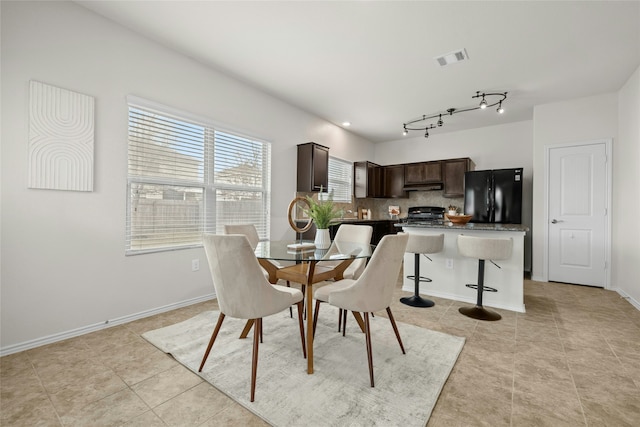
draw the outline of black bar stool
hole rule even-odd
[[[505,260],[511,258],[513,243],[512,239],[485,238],[459,235],[457,241],[458,252],[463,256],[478,259],[478,275],[477,284],[466,284],[466,287],[472,288],[477,290],[477,302],[475,307],[463,307],[459,308],[459,312],[466,316],[479,320],[496,321],[501,319],[501,315],[493,311],[488,310],[483,307],[483,292],[497,292],[497,289],[490,287],[484,285],[484,272],[485,260]]]
[[[404,297],[400,299],[400,303],[415,307],[431,307],[435,305],[433,301],[422,298],[419,294],[419,287],[420,282],[432,282],[430,278],[420,276],[420,254],[423,254],[427,259],[432,260],[425,254],[431,254],[443,251],[444,238],[444,234],[434,235],[424,235],[410,234],[408,243],[405,252],[410,253],[414,253],[414,275],[407,276],[408,279],[413,279],[415,286],[414,296],[408,297]]]

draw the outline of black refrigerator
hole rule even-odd
[[[465,172],[465,182],[464,213],[473,216],[470,222],[481,223],[491,223],[520,224],[522,211],[522,184],[523,168],[518,168],[506,169],[475,171]]]

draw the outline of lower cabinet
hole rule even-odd
[[[398,221],[392,220],[365,220],[361,221],[345,221],[344,224],[368,225],[372,226],[373,231],[371,244],[377,245],[384,236],[388,234],[395,234],[398,232],[398,228],[393,225]],[[313,241],[315,238],[316,228],[314,223],[309,230],[303,233],[296,233],[296,239],[309,240]],[[331,239],[333,240],[341,223],[331,224],[329,228]],[[306,221],[296,221],[296,225],[299,227],[303,227],[306,223]]]

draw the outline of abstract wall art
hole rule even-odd
[[[31,80],[30,85],[29,143],[28,148],[29,174],[28,181],[28,188],[80,191],[93,191],[94,137],[94,115],[95,101],[93,97]]]

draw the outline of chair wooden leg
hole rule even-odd
[[[405,351],[396,323],[391,311],[390,307],[387,307],[386,311],[387,311],[388,316],[393,328],[403,354],[406,354]]]
[[[320,300],[316,300],[314,312],[313,321],[313,337],[315,337],[315,333],[317,324],[318,314],[320,306]]]
[[[292,309],[291,305],[289,309],[290,311],[290,315],[291,319],[293,317],[292,314]],[[287,287],[291,287],[290,285],[290,281],[288,280],[286,281]]]
[[[219,317],[206,350],[200,366],[198,372],[201,372],[210,352],[211,349],[215,341],[221,326],[223,322],[225,317],[225,313],[220,313]]]
[[[240,335],[239,339],[245,339],[252,328],[254,323],[254,320],[252,319],[248,319],[246,323],[244,328]]]
[[[302,301],[301,301],[297,303],[298,316],[301,339],[301,340],[303,352],[303,356],[306,360],[307,357],[306,350],[306,344],[304,332],[303,315],[304,306]]]
[[[371,339],[370,330],[369,317],[369,313],[365,312],[364,315],[365,330],[366,344],[367,354],[369,369],[371,387],[374,387],[374,380],[373,365],[372,354]]]
[[[262,318],[258,318],[255,323],[254,332],[252,363],[251,386],[251,392],[250,401],[253,402],[255,397],[256,376],[257,372],[258,352],[260,339],[262,328]]]
[[[348,310],[341,310],[342,312],[342,327],[343,337],[344,337],[346,332],[346,328],[347,316]]]

